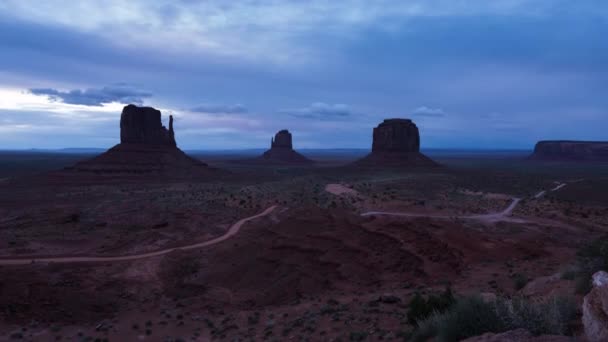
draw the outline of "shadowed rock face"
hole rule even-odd
[[[169,126],[169,130],[162,126],[161,119],[161,111],[150,107],[138,107],[134,105],[127,105],[122,111],[120,124],[121,134],[121,143],[126,144],[138,144],[157,145],[176,146],[173,128],[173,119],[170,115]]]
[[[409,119],[387,119],[373,129],[373,137],[372,152],[419,152],[420,144],[420,139],[418,127]]]
[[[292,137],[291,133],[287,130],[282,130],[278,132],[277,132],[275,136],[271,141],[271,148],[283,148],[292,149]]]
[[[410,119],[386,119],[373,129],[373,134],[372,153],[354,163],[355,165],[366,166],[436,166],[437,164],[429,158],[419,152],[420,148],[420,137],[418,128]]]
[[[574,141],[541,141],[536,144],[532,159],[540,160],[573,161],[608,161],[608,142],[596,142]]]

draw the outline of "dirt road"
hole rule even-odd
[[[239,232],[242,226],[246,223],[257,218],[265,216],[271,213],[277,206],[272,206],[258,214],[242,219],[232,225],[225,234],[219,237],[206,241],[190,245],[165,249],[157,251],[138,254],[118,256],[73,256],[51,257],[47,257],[25,256],[17,258],[0,258],[0,265],[21,265],[39,262],[46,263],[76,263],[99,262],[109,262],[126,261],[154,257],[170,253],[177,250],[187,250],[196,249],[213,245],[228,239]]]
[[[452,215],[432,215],[420,213],[387,212],[379,211],[373,211],[362,213],[361,216],[383,216],[381,215],[389,216],[412,217],[421,217],[443,219],[454,219],[477,220],[486,223],[493,223],[503,221],[518,223],[526,223],[526,220],[511,217],[512,212],[520,202],[521,198],[513,197],[509,206],[502,211],[497,213],[492,213],[473,215],[466,215],[462,216]],[[557,191],[568,185],[567,183],[560,183],[556,186],[548,191]],[[533,198],[541,198],[547,191],[543,190],[536,194]]]

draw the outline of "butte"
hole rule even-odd
[[[205,177],[218,171],[209,167],[204,163],[187,155],[177,147],[173,125],[173,117],[169,116],[169,129],[165,128],[162,124],[160,111],[150,107],[139,107],[131,104],[124,107],[121,115],[120,126],[120,143],[111,148],[106,152],[91,159],[80,162],[67,170],[80,174],[91,174],[107,176],[135,176],[144,178],[158,176],[165,178],[190,178]]]
[[[355,166],[376,167],[431,167],[438,166],[438,164],[420,152],[420,136],[418,127],[409,119],[386,119],[373,129],[373,135],[372,152],[354,163]]]

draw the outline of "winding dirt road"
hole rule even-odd
[[[73,256],[51,257],[47,257],[25,256],[17,258],[0,258],[0,265],[21,265],[39,262],[46,263],[76,263],[99,262],[106,262],[127,261],[153,257],[170,253],[179,250],[187,250],[196,249],[213,245],[221,242],[229,238],[238,233],[242,226],[246,223],[257,218],[265,216],[271,213],[276,207],[276,205],[270,207],[258,214],[240,220],[231,226],[225,234],[219,237],[206,241],[186,246],[176,247],[150,252],[138,254],[118,256]]]
[[[432,215],[420,213],[387,212],[381,211],[373,211],[362,213],[361,216],[383,216],[417,217],[444,219],[456,219],[475,220],[487,223],[493,223],[503,221],[518,223],[526,223],[527,221],[522,219],[511,217],[512,212],[520,202],[522,198],[512,197],[512,201],[509,206],[500,212],[474,215],[466,215],[462,216],[454,215]],[[556,186],[548,191],[558,191],[567,185],[567,183],[560,183]],[[546,194],[547,190],[543,190],[536,194],[533,198],[539,198]]]

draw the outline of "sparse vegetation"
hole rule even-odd
[[[545,302],[537,303],[523,298],[507,299],[499,299],[495,301],[484,301],[481,297],[473,296],[458,299],[449,309],[442,313],[436,312],[424,320],[419,322],[411,341],[424,341],[431,337],[436,337],[438,341],[445,342],[458,341],[468,337],[480,335],[487,332],[497,333],[520,328],[525,329],[536,335],[546,334],[563,335],[568,335],[572,333],[570,324],[576,313],[576,306],[572,300],[563,298],[554,298]]]

